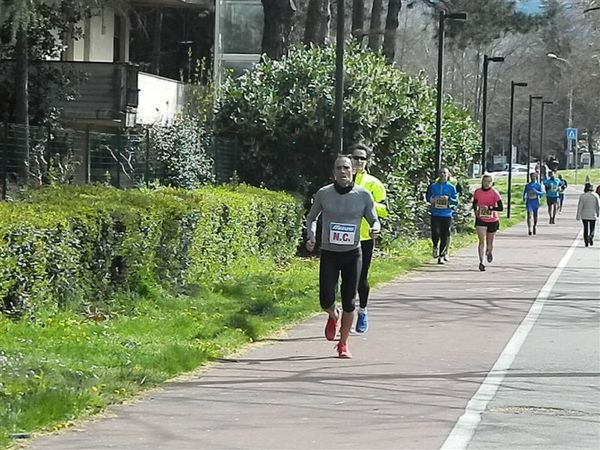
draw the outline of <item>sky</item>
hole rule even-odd
[[[541,0],[516,0],[516,7],[517,11],[529,13],[536,13],[540,12],[541,5]]]

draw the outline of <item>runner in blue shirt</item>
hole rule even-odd
[[[431,204],[431,228],[433,247],[433,257],[438,259],[438,264],[444,264],[446,254],[449,242],[450,232],[453,215],[453,211],[451,207],[458,203],[456,188],[448,181],[449,175],[449,170],[445,168],[440,171],[438,180],[429,186],[426,196],[426,200]]]
[[[555,219],[558,207],[559,195],[560,188],[562,184],[558,179],[556,179],[553,171],[548,171],[548,179],[544,183],[546,194],[546,198],[548,207],[549,221],[550,224],[555,224]]]
[[[540,199],[544,194],[542,186],[537,181],[537,174],[533,172],[530,175],[530,182],[524,187],[523,194],[523,201],[525,202],[527,210],[527,216],[528,234],[530,235],[536,235],[536,228],[538,220],[538,212],[540,204]],[[532,225],[532,217],[533,219],[533,228]]]

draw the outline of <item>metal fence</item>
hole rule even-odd
[[[51,183],[70,183],[77,184],[104,183],[121,188],[129,188],[148,184],[163,177],[165,168],[164,163],[160,161],[149,129],[134,129],[120,133],[104,133],[93,131],[31,126],[27,129],[21,125],[0,123],[0,156],[1,198],[4,199],[23,185],[36,186]],[[236,169],[237,152],[237,139],[214,138],[212,151],[214,179],[219,183],[229,182]]]

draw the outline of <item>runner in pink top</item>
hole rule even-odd
[[[492,175],[486,174],[482,177],[482,186],[475,191],[473,195],[473,208],[475,212],[476,221],[475,225],[479,241],[479,245],[478,249],[479,255],[479,271],[485,271],[485,266],[483,262],[484,250],[487,257],[487,261],[491,263],[493,260],[493,249],[495,234],[499,227],[499,219],[498,212],[503,211],[502,199],[499,193],[493,188],[493,180]]]

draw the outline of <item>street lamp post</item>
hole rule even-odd
[[[569,66],[569,90],[568,99],[569,103],[568,116],[568,128],[572,128],[573,124],[573,66],[567,59],[559,57],[559,56],[553,53],[548,53],[547,56],[552,59],[562,62]],[[578,172],[578,162],[577,147],[577,143],[575,143],[575,153],[574,157],[575,161],[575,184],[577,184]],[[573,153],[572,144],[572,140],[567,138],[567,151],[569,155]]]
[[[447,13],[440,10],[438,36],[438,57],[437,80],[436,114],[435,154],[435,173],[437,174],[441,167],[441,131],[442,117],[443,73],[443,51],[444,43],[445,21],[446,19],[457,20],[467,20],[467,13]]]
[[[510,107],[509,130],[509,162],[508,173],[507,214],[507,218],[510,218],[511,206],[512,177],[513,144],[513,123],[514,107],[514,103],[515,87],[527,87],[529,84],[522,82],[517,82],[511,81],[511,90]]]
[[[543,96],[530,95],[529,98],[528,122],[528,134],[527,157],[527,176],[529,177],[530,166],[531,162],[531,142],[532,120],[532,106],[533,100],[543,100]]]
[[[539,153],[540,169],[540,182],[542,182],[542,178],[543,158],[543,148],[544,126],[544,113],[545,105],[551,105],[554,103],[551,101],[542,101],[541,108],[541,113],[540,136],[540,149]]]
[[[486,161],[487,131],[487,90],[488,66],[490,62],[502,62],[506,59],[503,57],[489,57],[488,55],[484,55],[483,72],[483,88],[482,111],[482,140],[481,163],[481,173],[485,173]]]
[[[344,74],[344,42],[345,38],[344,33],[345,17],[344,6],[345,0],[337,0],[337,22],[336,45],[335,89],[334,119],[333,144],[334,155],[342,153],[343,147],[343,96]]]

